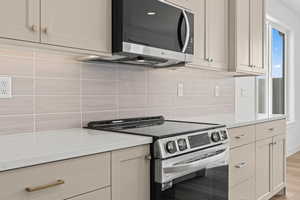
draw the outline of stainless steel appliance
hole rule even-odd
[[[87,61],[99,61],[108,60],[112,62],[141,65],[156,67],[167,67],[176,65],[187,62],[191,62],[194,54],[194,30],[194,15],[190,12],[166,3],[162,0],[112,0],[112,49],[113,57],[106,59],[96,56],[90,56],[80,59]]]
[[[92,122],[88,123],[88,128],[101,130],[112,131],[130,134],[149,136],[153,137],[154,141],[151,147],[152,156],[151,165],[151,200],[228,200],[228,178],[229,140],[227,131],[224,125],[166,120],[160,116],[158,117],[137,118],[106,121]]]

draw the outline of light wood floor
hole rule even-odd
[[[273,200],[300,200],[300,153],[298,153],[288,158],[287,165],[287,193],[286,197],[281,197],[279,196],[272,199]]]

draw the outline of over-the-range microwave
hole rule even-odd
[[[175,66],[182,63],[191,62],[193,58],[194,50],[194,14],[182,8],[170,4],[162,0],[112,0],[112,58],[106,60],[113,62],[142,65],[156,67],[166,67]],[[89,61],[103,61],[103,58],[96,56],[89,56],[83,59]]]

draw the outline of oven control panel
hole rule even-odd
[[[227,143],[229,139],[228,133],[226,129],[224,127],[223,129],[219,129],[215,130],[200,132],[173,137],[161,139],[157,140],[154,144],[154,153],[156,158],[166,158],[170,157],[175,156],[200,149],[202,149],[220,144]]]

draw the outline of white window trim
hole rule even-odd
[[[267,30],[266,34],[265,57],[266,55],[265,64],[267,72],[266,78],[268,81],[266,90],[268,95],[266,99],[267,107],[266,113],[269,117],[272,113],[272,102],[271,98],[272,94],[271,95],[272,82],[270,78],[271,74],[271,56],[268,55],[271,49],[271,44],[270,40],[272,28],[274,28],[285,34],[285,92],[285,112],[288,118],[288,123],[292,123],[295,122],[295,88],[294,79],[295,81],[294,72],[294,32],[285,25],[281,23],[277,20],[267,15],[266,31]],[[258,91],[256,86],[256,95],[258,95]],[[258,101],[256,107],[258,114]]]

